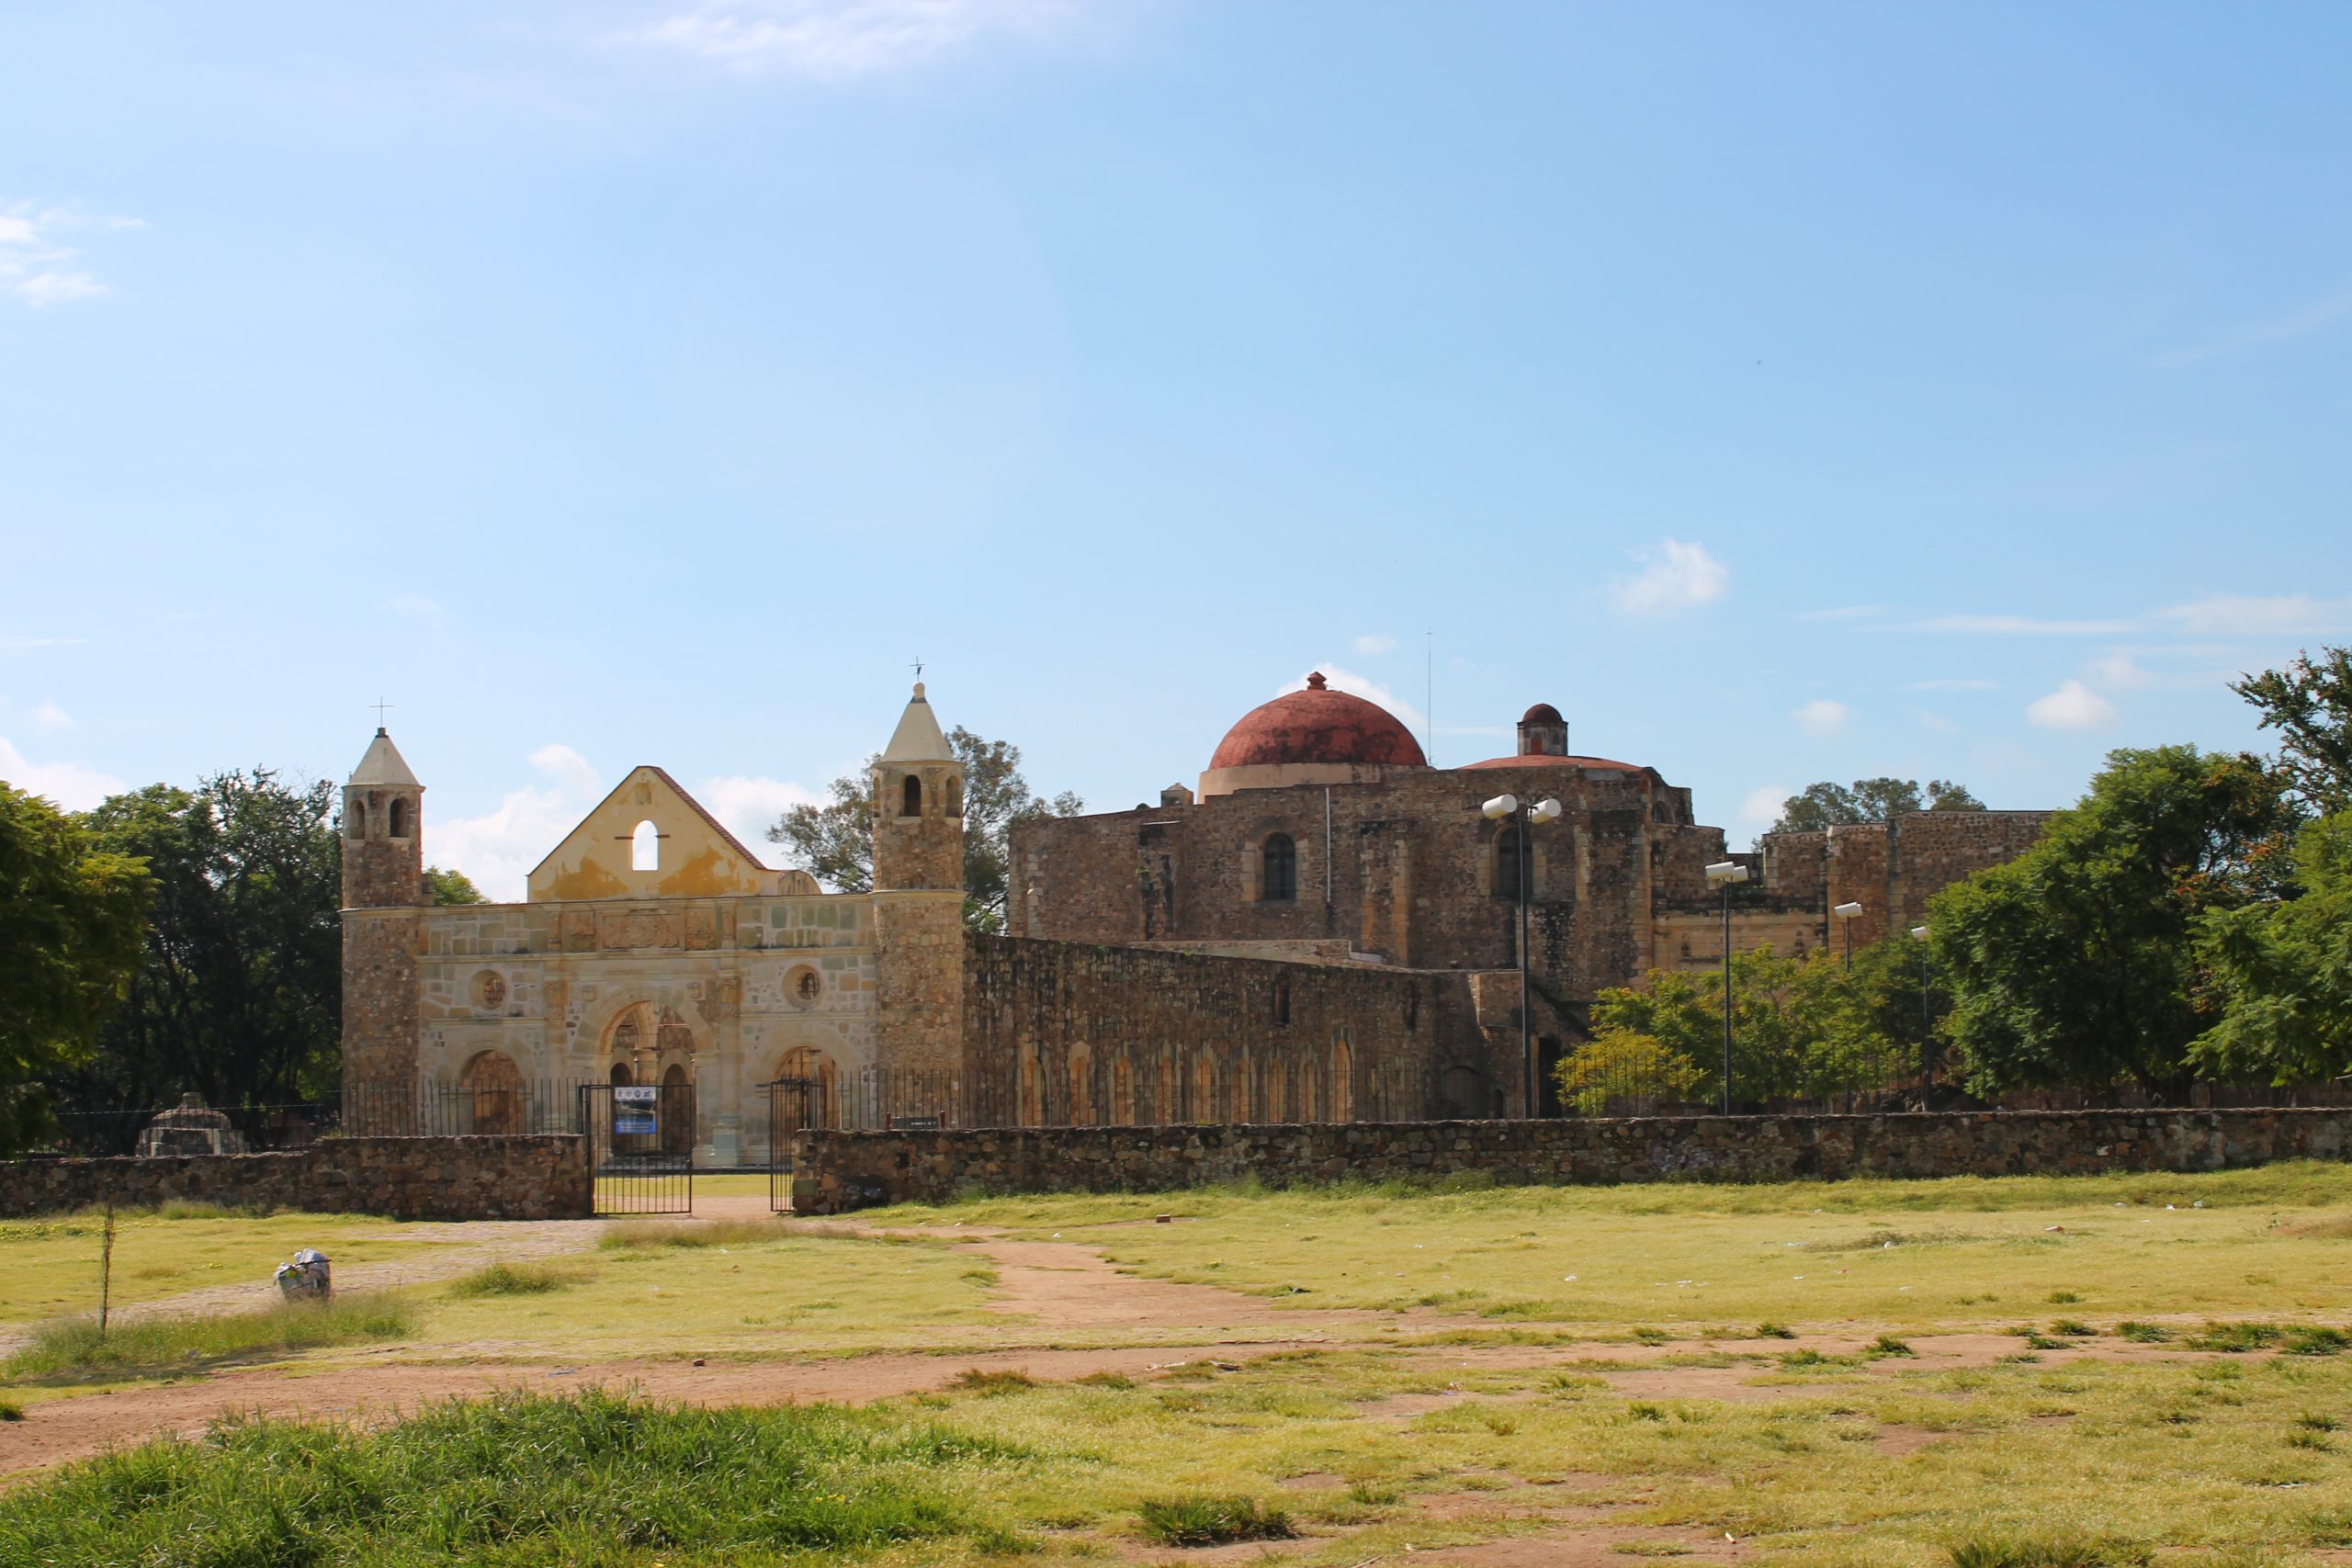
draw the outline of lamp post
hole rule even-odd
[[[1844,968],[1850,975],[1852,952],[1851,936],[1851,922],[1864,912],[1864,908],[1860,902],[1849,902],[1836,905],[1830,912],[1840,924],[1844,933]]]
[[[1720,887],[1723,895],[1724,1043],[1723,1088],[1723,1109],[1725,1115],[1731,1115],[1732,1056],[1733,1044],[1730,905],[1731,888],[1750,879],[1750,868],[1734,861],[1708,864],[1704,871],[1707,886]]]
[[[1481,814],[1491,821],[1518,818],[1513,856],[1519,916],[1518,953],[1521,990],[1519,1009],[1521,1029],[1524,1103],[1528,1119],[1535,1119],[1540,1111],[1532,1041],[1532,1006],[1528,931],[1532,871],[1531,825],[1555,821],[1564,809],[1558,798],[1548,797],[1523,809],[1517,796],[1506,794],[1484,802]]]
[[[1930,930],[1926,924],[1910,929],[1910,935],[1918,943],[1921,1014],[1921,1092],[1923,1111],[1929,1108],[1932,1079],[1931,1019],[1929,999],[1928,940]]]

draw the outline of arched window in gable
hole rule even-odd
[[[661,836],[655,825],[649,819],[640,821],[633,830],[630,840],[631,871],[636,872],[650,872],[659,870]]]
[[[1266,839],[1261,848],[1262,900],[1268,903],[1295,901],[1296,897],[1296,852],[1294,840],[1285,833],[1273,833]]]
[[[906,818],[920,817],[922,811],[922,788],[920,776],[910,773],[902,779],[900,816]]]

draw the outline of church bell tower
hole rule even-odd
[[[342,792],[342,1064],[345,1131],[356,1134],[406,1132],[418,1088],[419,949],[424,896],[421,810],[423,787],[380,727]]]
[[[877,1066],[944,1073],[960,1069],[963,1045],[963,854],[964,773],[918,682],[888,747],[873,765],[873,892],[877,994]]]

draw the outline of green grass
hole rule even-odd
[[[2144,1545],[2110,1540],[2046,1539],[1969,1541],[1951,1549],[1951,1568],[2143,1568],[2154,1555]]]
[[[2000,1279],[2004,1300],[2041,1302],[2055,1294],[2122,1304],[2143,1318],[2165,1314],[2210,1317],[2329,1311],[2352,1294],[2352,1253],[2327,1211],[2352,1202],[2352,1165],[2301,1162],[2248,1170],[2080,1178],[1497,1188],[1448,1193],[1405,1185],[992,1199],[872,1211],[860,1219],[939,1231],[979,1223],[1096,1246],[1120,1265],[1151,1276],[1260,1293],[1285,1310],[1408,1309],[1425,1302],[1450,1312],[1598,1327],[1654,1326],[1683,1337],[1693,1324],[1758,1321],[1803,1326],[1851,1319],[1901,1329],[1985,1322],[1984,1280]],[[1136,1224],[1163,1212],[1178,1223]]]
[[[21,1404],[9,1400],[0,1399],[0,1422],[16,1422],[24,1420],[24,1409]]]
[[[39,1325],[25,1345],[0,1365],[0,1375],[19,1382],[110,1380],[205,1371],[229,1362],[264,1359],[295,1351],[410,1336],[415,1316],[404,1299],[386,1294],[352,1294],[323,1303],[284,1303],[258,1311],[154,1317],[113,1325],[102,1337],[95,1318],[72,1318]]]
[[[584,1276],[582,1269],[554,1265],[527,1263],[513,1264],[501,1260],[449,1282],[448,1294],[460,1300],[492,1296],[526,1296],[545,1294],[582,1282]]]
[[[1192,1496],[1146,1500],[1136,1513],[1145,1534],[1164,1544],[1182,1548],[1214,1546],[1240,1541],[1287,1539],[1297,1534],[1288,1514],[1278,1508],[1269,1508],[1252,1495]]]
[[[152,1211],[119,1211],[110,1295],[117,1306],[161,1300],[193,1290],[243,1285],[267,1294],[274,1268],[305,1246],[326,1252],[339,1271],[354,1265],[424,1258],[460,1244],[429,1235],[425,1228],[365,1216],[293,1213],[257,1215],[209,1204],[172,1203]],[[96,1309],[98,1303],[101,1215],[86,1213],[0,1222],[0,1275],[8,1284],[0,1293],[0,1324],[24,1324]]]
[[[96,1568],[492,1562],[510,1565],[676,1562],[763,1564],[863,1552],[896,1542],[960,1535],[985,1546],[1003,1539],[971,1502],[948,1495],[946,1478],[1017,1470],[1026,1450],[933,1423],[902,1424],[824,1406],[717,1410],[658,1404],[592,1390],[570,1399],[516,1393],[441,1405],[380,1431],[272,1421],[224,1421],[204,1441],[165,1440],[85,1462],[0,1498],[0,1562],[72,1562]]]
[[[599,1247],[610,1251],[711,1248],[746,1247],[784,1240],[793,1234],[782,1217],[714,1219],[642,1220],[618,1222],[608,1226],[599,1239]]]

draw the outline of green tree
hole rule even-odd
[[[68,1099],[93,1107],[161,1104],[192,1089],[218,1106],[307,1099],[331,1090],[336,1076],[340,1002],[340,843],[333,821],[334,787],[323,782],[295,784],[257,770],[208,778],[194,791],[159,784],[109,798],[85,818],[93,839],[110,851],[144,859],[155,886],[141,959],[88,1065],[59,1080]]]
[[[2303,653],[2283,670],[2272,670],[2232,682],[2231,689],[2261,710],[2260,728],[2279,732],[2281,751],[2278,764],[2291,780],[2297,792],[2317,810],[2338,811],[2352,807],[2352,649],[2324,647],[2317,663]]]
[[[1555,1064],[1555,1071],[1564,1102],[1581,1114],[1600,1115],[1632,1109],[1637,1113],[1654,1109],[1660,1102],[1684,1101],[1710,1079],[1706,1070],[1655,1036],[1605,1026]]]
[[[2299,896],[2274,903],[2211,910],[2203,918],[2197,933],[2197,952],[2220,1018],[2194,1043],[2192,1054],[2199,1065],[2216,1076],[2261,1077],[2277,1086],[2334,1080],[2352,1072],[2352,810],[2308,822],[2298,835],[2288,868]]]
[[[424,870],[423,878],[429,902],[435,906],[458,906],[486,903],[488,899],[462,872],[428,865]]]
[[[1013,825],[1042,817],[1073,815],[1083,809],[1083,800],[1068,791],[1048,800],[1034,794],[1020,771],[1021,752],[1010,743],[986,739],[959,726],[946,736],[952,751],[964,767],[964,919],[967,929],[989,932],[1002,930],[1010,866],[1009,830]],[[871,767],[877,759],[869,756],[864,772],[832,780],[825,805],[791,807],[767,831],[768,840],[785,846],[790,862],[840,892],[865,892],[872,887]]]
[[[101,849],[80,822],[45,800],[0,783],[0,1156],[12,1155],[40,1139],[52,1126],[46,1082],[86,1062],[107,1014],[118,1005],[139,956],[151,886],[145,868],[134,858]]]
[[[2013,1086],[2109,1088],[2130,1081],[2164,1101],[2184,1097],[2195,1077],[2189,1045],[2215,1021],[2213,1000],[2201,993],[2191,937],[2208,913],[2256,902],[2277,892],[2281,848],[2296,817],[2278,774],[2252,757],[2200,753],[2193,745],[2114,751],[2082,802],[2053,818],[2038,843],[2022,856],[1943,889],[1928,904],[1934,962],[1953,990],[1947,1032],[1962,1055],[1969,1089],[1988,1096]]]
[[[1918,782],[1890,777],[1856,780],[1850,787],[1826,781],[1815,783],[1784,801],[1782,815],[1769,831],[1798,831],[1889,820],[1897,816],[1925,810],[1983,810],[1983,804],[1963,786],[1951,781],[1932,780],[1923,787]]]

